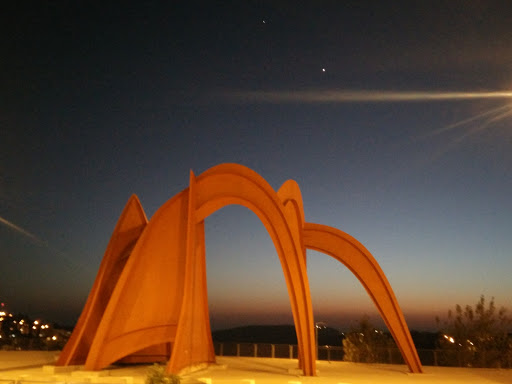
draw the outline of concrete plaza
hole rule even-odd
[[[252,358],[248,357],[217,357],[217,365],[183,376],[182,384],[226,384],[230,383],[249,384],[366,384],[374,383],[395,384],[421,384],[425,383],[468,384],[512,383],[512,370],[498,369],[431,367],[424,367],[425,374],[410,374],[405,365],[365,364],[319,361],[317,365],[317,377],[303,377],[297,367],[297,359]],[[68,384],[96,383],[101,384],[144,384],[148,365],[122,366],[113,366],[98,372],[83,371],[78,367],[53,367],[58,352],[38,352],[20,351],[6,352],[0,351],[0,384],[34,384],[34,382]]]

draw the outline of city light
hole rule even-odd
[[[41,348],[55,348],[59,347],[61,343],[66,341],[68,335],[61,335],[57,334],[58,330],[53,331],[53,326],[40,319],[36,320],[26,319],[14,315],[1,307],[0,316],[0,332],[1,346],[6,348],[13,347],[17,349],[22,350],[33,347],[33,343],[31,339],[37,338],[45,340],[47,344],[41,344]]]
[[[455,341],[453,337],[446,335],[444,335],[444,338],[448,340],[449,342],[454,343],[455,343]]]

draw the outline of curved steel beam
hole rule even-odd
[[[222,164],[206,171],[196,178],[196,221],[200,221],[219,209],[230,204],[237,204],[247,207],[258,216],[266,228],[276,248],[282,267],[288,289],[298,340],[301,366],[306,376],[314,376],[316,372],[313,314],[305,261],[305,256],[301,245],[299,228],[290,221],[291,213],[287,211],[278,195],[266,181],[258,174],[248,168],[235,164]]]
[[[342,263],[355,275],[364,287],[376,306],[396,342],[407,365],[412,373],[422,373],[422,366],[408,328],[393,291],[384,273],[374,258],[366,248],[353,237],[337,229],[324,225],[309,223],[305,223],[303,234],[305,244],[307,248],[326,253]]]
[[[109,300],[131,252],[145,227],[148,221],[139,200],[136,195],[132,195],[126,204],[115,227],[101,263],[97,276],[81,314],[71,336],[60,355],[56,365],[80,365],[85,363],[88,354],[95,334],[107,306]]]
[[[85,365],[86,370],[98,370],[122,358],[152,345],[174,342],[178,320],[183,298],[183,282],[185,262],[186,239],[182,224],[187,222],[188,189],[176,195],[164,204],[153,216],[139,238],[116,284],[95,334]]]

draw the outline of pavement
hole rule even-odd
[[[512,370],[503,369],[433,367],[424,367],[424,374],[411,374],[405,365],[370,364],[320,361],[317,364],[317,377],[303,377],[297,367],[297,359],[281,359],[242,357],[217,357],[217,364],[202,370],[182,376],[182,384],[226,384],[230,383],[245,384],[371,384],[375,383],[390,384],[423,384],[427,383],[440,384],[488,384],[493,383],[512,384]],[[0,384],[83,384],[87,383],[110,384],[144,384],[149,365],[113,366],[98,372],[84,371],[81,366],[67,367],[54,367],[59,352],[18,351],[0,351]]]

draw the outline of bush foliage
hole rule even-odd
[[[482,295],[475,306],[466,305],[463,309],[459,304],[455,306],[455,311],[449,310],[447,318],[443,323],[437,319],[440,330],[439,348],[444,352],[445,359],[454,360],[439,362],[444,365],[453,365],[475,367],[508,367],[512,358],[512,341],[508,333],[512,324],[511,319],[507,316],[505,308],[496,309],[493,297],[488,304]]]
[[[382,362],[388,360],[387,355],[389,352],[389,348],[396,348],[396,344],[389,334],[375,328],[370,322],[368,317],[364,316],[359,322],[357,326],[347,333],[343,341],[344,361],[370,363]]]
[[[180,376],[173,374],[169,374],[165,372],[165,367],[161,365],[155,364],[149,368],[145,383],[148,384],[180,384],[181,380]]]

